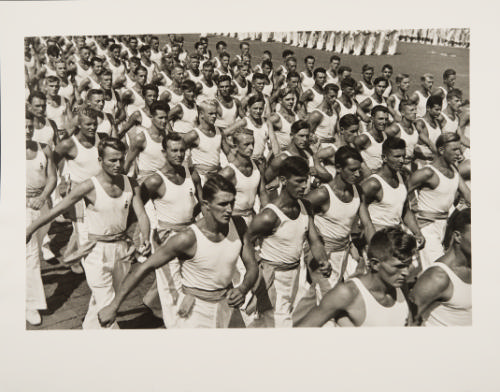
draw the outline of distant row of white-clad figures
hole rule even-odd
[[[261,40],[265,42],[282,42],[298,47],[304,47],[355,55],[394,55],[397,51],[397,45],[399,41],[424,43],[425,44],[458,47],[469,47],[470,41],[470,28],[446,28],[444,29],[420,29],[386,30],[321,31],[283,32],[226,33],[215,33],[217,34],[245,40]]]

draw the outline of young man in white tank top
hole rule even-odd
[[[124,103],[126,112],[128,116],[129,116],[136,111],[145,107],[145,103],[143,93],[143,87],[146,85],[147,71],[143,66],[139,66],[134,73],[135,77],[133,85],[129,88],[125,89],[122,95],[122,102]]]
[[[88,91],[86,99],[86,104],[91,108],[98,112],[98,124],[96,132],[100,139],[107,137],[116,137],[118,133],[113,116],[111,114],[103,112],[104,104],[104,91],[99,89],[92,89]]]
[[[120,58],[120,46],[117,44],[111,44],[108,50],[107,62],[103,65],[112,72],[113,80],[113,88],[119,88],[124,86],[126,82],[126,70],[124,62]]]
[[[372,94],[362,101],[358,105],[360,117],[363,121],[362,126],[362,131],[366,130],[368,125],[366,124],[371,120],[370,113],[371,109],[376,106],[379,105],[387,107],[386,98],[382,95],[387,87],[387,80],[383,77],[377,77],[373,83],[373,94]]]
[[[348,146],[341,146],[335,154],[336,175],[332,180],[309,193],[305,198],[311,203],[315,224],[322,239],[332,268],[332,275],[328,278],[324,278],[317,270],[316,262],[310,254],[306,254],[306,259],[311,275],[311,279],[315,288],[317,300],[320,300],[338,281],[342,281],[355,273],[363,273],[365,266],[363,260],[359,255],[350,238],[352,227],[356,219],[360,218],[365,230],[365,236],[369,240],[375,231],[369,217],[362,190],[358,185],[362,178],[361,169],[362,158],[357,150]]]
[[[321,106],[324,98],[324,87],[326,80],[326,70],[323,68],[316,68],[313,73],[314,77],[314,85],[310,88],[304,91],[299,100],[301,108],[304,114],[310,113]]]
[[[280,107],[270,115],[268,124],[270,129],[274,132],[280,151],[282,151],[288,148],[291,142],[291,127],[293,123],[299,120],[297,113],[294,110],[297,100],[297,95],[296,91],[287,87],[280,90]]]
[[[93,57],[91,61],[91,66],[92,72],[84,79],[80,83],[77,90],[78,95],[84,98],[87,90],[92,89],[100,88],[100,76],[104,70],[103,64],[104,60],[98,57]]]
[[[432,96],[427,100],[426,107],[426,113],[422,118],[418,118],[418,114],[415,122],[415,126],[419,134],[419,142],[416,147],[420,165],[424,165],[432,161],[437,154],[436,141],[442,132],[438,119],[441,113],[442,107],[442,98],[437,96]]]
[[[139,195],[140,190],[136,182],[121,174],[123,169],[123,161],[126,147],[119,139],[109,138],[99,143],[99,162],[101,169],[98,174],[86,180],[76,187],[58,204],[49,212],[38,219],[27,228],[27,241],[36,230],[52,220],[79,201],[84,200],[88,210],[85,218],[89,229],[88,242],[81,253],[85,258],[83,262],[87,283],[92,293],[87,313],[83,322],[83,329],[101,329],[98,319],[98,311],[111,302],[123,279],[128,272],[133,254],[135,250],[126,239],[125,234],[127,218],[131,205],[137,217],[145,240],[140,250],[144,254],[149,252],[149,222]],[[112,323],[110,328],[119,328],[117,323]]]
[[[147,84],[142,87],[141,95],[144,102],[144,105],[133,112],[130,113],[126,121],[120,124],[119,129],[119,135],[118,135],[120,139],[128,133],[131,128],[135,127],[150,128],[152,115],[151,114],[151,107],[154,103],[158,101],[158,87],[152,84]]]
[[[107,70],[104,70],[101,75],[100,80],[100,87],[104,92],[104,103],[103,112],[108,114],[112,116],[113,120],[117,123],[124,121],[126,118],[126,114],[121,101],[121,98],[117,90],[113,86],[113,76],[111,72]]]
[[[203,198],[202,203],[203,217],[187,229],[171,236],[145,263],[139,264],[126,278],[111,304],[99,312],[99,319],[102,325],[109,325],[113,323],[120,305],[128,295],[148,273],[165,265],[175,259],[181,261],[181,291],[177,304],[178,328],[227,328],[235,310],[242,305],[246,294],[253,286],[258,276],[258,270],[251,243],[243,237],[245,229],[241,219],[231,217],[236,191],[233,185],[221,176],[216,175],[209,179],[203,188]],[[244,278],[239,286],[233,287],[231,282],[238,257],[240,253],[246,269]]]
[[[447,94],[447,105],[445,108],[444,105],[440,116],[438,119],[442,132],[457,132],[460,126],[460,116],[459,118],[460,107],[462,104],[462,93],[459,89],[454,89]]]
[[[409,305],[403,293],[402,287],[404,287],[417,246],[414,238],[400,229],[391,227],[383,229],[375,233],[370,242],[368,249],[369,264],[370,268],[368,273],[359,277],[353,278],[338,284],[324,296],[320,304],[309,312],[305,318],[293,326],[300,327],[320,327],[333,319],[339,327],[345,327],[380,326],[384,327],[395,326],[406,326],[411,321]]]
[[[378,170],[382,165],[382,144],[387,138],[385,132],[388,122],[388,109],[384,106],[378,105],[371,109],[371,121],[366,132],[361,134],[355,138],[354,143],[356,147],[361,154],[364,160],[363,169],[364,176],[366,177]]]
[[[401,100],[399,106],[398,110],[401,119],[395,122],[385,129],[385,133],[390,137],[397,137],[402,139],[406,142],[405,166],[410,172],[414,171],[413,166],[415,151],[415,147],[418,143],[419,135],[415,127],[416,111],[416,105],[412,102],[408,100]]]
[[[56,167],[53,161],[52,152],[47,145],[32,141],[34,129],[34,116],[27,111],[26,119],[26,228],[36,219],[40,217],[42,206],[48,205],[51,194],[55,188],[57,179],[56,174]],[[41,322],[41,317],[39,311],[47,308],[44,289],[41,276],[40,265],[40,253],[41,239],[37,236],[29,240],[26,246],[26,299],[25,305],[26,321],[32,325],[39,325]]]
[[[471,285],[472,281],[471,252],[471,210],[469,208],[464,210],[454,212],[450,218],[447,227],[447,234],[445,238],[445,244],[448,248],[445,254],[440,258],[420,276],[410,294],[410,299],[416,306],[416,314],[414,318],[416,324],[421,324],[425,326],[472,326],[472,300]]]
[[[142,45],[139,50],[141,59],[141,63],[148,71],[146,83],[157,83],[161,78],[157,64],[151,60],[151,47],[148,45]]]
[[[164,166],[165,162],[165,158],[162,152],[162,142],[165,135],[167,124],[168,107],[162,102],[156,102],[151,105],[151,126],[148,128],[141,128],[141,132],[137,132],[131,140],[131,144],[127,153],[124,166],[127,173],[132,163],[136,158],[139,170],[138,179],[139,183],[157,170]]]
[[[199,81],[203,76],[199,68],[200,68],[200,60],[199,56],[195,53],[191,53],[189,57],[189,61],[187,65],[186,74],[187,78],[191,80],[196,83],[200,82]]]
[[[155,250],[172,234],[186,228],[193,222],[195,216],[199,210],[196,197],[201,201],[201,185],[199,177],[195,172],[191,173],[189,169],[183,164],[186,150],[184,141],[181,136],[175,133],[169,133],[163,140],[162,144],[165,157],[165,165],[154,174],[146,178],[141,187],[141,194],[143,203],[152,200],[156,210],[158,219],[158,228],[153,229],[153,242]],[[156,270],[156,279],[150,289],[146,294],[143,301],[153,312],[157,317],[162,318],[167,328],[175,328],[177,319],[175,306],[181,289],[180,276],[180,266],[178,261],[174,261]]]
[[[183,97],[182,83],[184,80],[184,68],[176,63],[173,67],[171,73],[172,79],[172,83],[166,87],[161,85],[159,88],[159,99],[167,103],[172,107],[182,101]]]
[[[48,76],[45,81],[45,85],[47,101],[46,111],[47,119],[52,120],[57,126],[58,130],[68,131],[68,125],[72,120],[72,111],[69,102],[59,94],[60,86],[60,80],[55,76]]]
[[[261,276],[259,282],[254,291],[255,300],[250,302],[250,307],[255,303],[257,314],[255,321],[255,326],[268,327],[291,327],[299,279],[305,281],[305,269],[300,267],[304,241],[308,241],[313,256],[318,261],[320,272],[327,278],[331,272],[331,267],[328,262],[326,253],[315,226],[309,204],[302,201],[308,180],[309,170],[308,164],[302,157],[291,156],[286,158],[280,168],[279,175],[283,185],[280,195],[271,203],[267,204],[261,212],[254,217],[248,229],[248,238],[255,244],[257,240],[262,240],[260,255]]]
[[[65,139],[58,143],[54,150],[54,161],[57,167],[64,158],[65,164],[62,175],[68,177],[68,186],[71,188],[82,183],[91,177],[96,175],[100,170],[97,147],[99,142],[97,135],[96,137],[98,112],[88,107],[83,107],[78,114],[78,125],[74,134],[69,138]],[[83,201],[74,204],[74,212],[75,212],[72,237],[76,239],[76,244],[81,247],[88,242],[88,232],[85,220],[85,205]],[[84,273],[78,263],[71,266],[73,272],[78,273]],[[73,250],[67,249],[66,257]],[[72,238],[69,243],[73,243]]]
[[[432,92],[432,95],[436,96],[440,96],[443,100],[443,110],[447,108],[449,99],[448,100],[448,95],[451,91],[455,89],[456,75],[456,71],[453,69],[446,69],[443,74],[443,81],[444,87],[442,86],[438,87],[435,91]]]
[[[27,109],[34,117],[34,131],[32,140],[41,143],[49,145],[53,149],[59,138],[57,126],[54,122],[46,117],[46,104],[47,100],[45,94],[35,91],[29,95]]]
[[[244,116],[239,100],[231,96],[232,83],[231,78],[227,75],[221,75],[217,80],[217,86],[218,88],[216,97],[217,105],[217,118],[215,125],[221,129],[225,129],[236,121],[238,117]]]
[[[374,86],[372,80],[374,73],[374,67],[370,65],[366,64],[362,68],[362,79],[358,83],[356,89],[356,101],[359,103],[363,101],[368,97],[372,95],[374,91]]]
[[[365,201],[368,207],[369,217],[375,229],[379,230],[386,227],[399,226],[403,223],[409,228],[415,237],[421,248],[425,242],[414,215],[409,206],[406,187],[401,173],[405,160],[405,149],[406,145],[404,140],[400,138],[395,137],[389,138],[383,143],[382,150],[383,165],[377,172],[373,174],[364,181],[361,186],[365,197]]]
[[[358,105],[354,98],[355,94],[355,90],[356,84],[355,80],[350,77],[345,77],[341,82],[341,89],[342,93],[335,103],[333,108],[338,112],[338,117],[340,118],[347,114],[357,114],[358,110]]]
[[[320,106],[309,113],[306,119],[310,126],[311,131],[318,137],[322,148],[328,145],[332,145],[335,141],[335,137],[338,126],[338,115],[334,108],[339,89],[337,85],[333,84],[327,84],[324,88],[324,97]]]
[[[305,65],[305,70],[300,72],[302,91],[306,91],[311,88],[312,88],[315,83],[314,75],[313,72],[315,64],[315,57],[310,55],[305,57],[304,61]],[[326,79],[326,75],[325,73],[325,77]]]
[[[192,131],[197,126],[199,113],[196,104],[196,84],[191,80],[184,80],[181,85],[183,93],[183,99],[169,111],[168,118],[169,122],[172,123],[172,128],[174,132],[183,133],[187,133]]]
[[[420,78],[421,84],[418,89],[413,92],[409,99],[417,105],[417,117],[423,117],[426,112],[426,104],[428,99],[431,95],[432,87],[434,82],[434,78],[432,74],[426,73]]]
[[[462,159],[460,137],[455,133],[444,133],[436,140],[436,147],[438,151],[438,156],[432,163],[412,173],[408,182],[408,192],[411,196],[414,191],[418,192],[416,216],[422,233],[426,242],[421,252],[423,268],[427,268],[444,253],[442,242],[444,237],[446,222],[455,198],[457,190],[461,193],[465,200],[470,203],[471,197],[470,189],[455,168],[456,163]]]
[[[215,99],[217,91],[217,85],[213,79],[214,71],[213,65],[211,61],[206,61],[202,67],[202,72],[203,76],[197,84],[197,102],[198,104],[205,100]]]
[[[395,90],[387,99],[387,104],[389,111],[391,115],[395,121],[401,121],[401,114],[399,110],[399,106],[401,101],[405,100],[409,100],[408,91],[410,84],[410,76],[407,74],[398,74],[395,79],[396,86]]]

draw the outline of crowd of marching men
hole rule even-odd
[[[290,48],[283,51],[280,67],[267,50],[256,60],[248,41],[241,41],[238,54],[228,53],[225,41],[217,41],[213,55],[208,48],[208,38],[203,36],[188,51],[181,35],[170,35],[164,46],[154,35],[33,37],[25,39],[27,196],[27,242],[26,321],[35,326],[42,322],[39,311],[47,308],[40,268],[40,257],[48,258],[46,246],[52,240],[46,232],[59,221],[72,222],[73,232],[59,261],[85,277],[92,294],[82,328],[118,327],[116,320],[121,302],[148,273],[155,272],[155,281],[143,301],[170,328],[249,326],[253,327],[411,325],[471,325],[470,180],[470,134],[469,103],[455,85],[456,71],[444,68],[441,87],[434,87],[434,76],[424,70],[413,91],[410,76],[386,63],[380,71],[367,64],[363,66],[361,80],[356,81],[337,53],[332,55],[328,64],[317,64],[314,55],[299,60]]]

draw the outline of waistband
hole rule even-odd
[[[219,165],[214,166],[216,165],[198,164],[193,164],[194,168],[198,171],[199,174],[207,175],[211,174],[215,174],[219,171],[220,167]]]
[[[232,284],[225,288],[214,290],[208,290],[184,286],[182,286],[182,290],[185,295],[190,295],[192,296],[208,302],[218,302],[226,297],[228,291],[232,288]]]
[[[270,261],[265,259],[261,259],[260,262],[267,265],[272,267],[275,271],[286,271],[296,269],[298,268],[300,264],[300,260],[297,261],[292,263],[287,263]]]
[[[417,211],[416,215],[417,221],[420,227],[424,227],[438,220],[446,220],[448,217],[448,213],[446,212],[437,213],[439,212],[422,211]]]
[[[89,233],[88,236],[89,241],[106,242],[114,242],[123,241],[127,239],[126,231],[121,233],[104,235],[92,234]]]
[[[345,250],[348,246],[350,241],[350,237],[348,235],[347,237],[341,238],[335,238],[323,237],[324,245],[327,252],[327,253],[332,252],[336,252]]]
[[[328,137],[322,138],[324,137],[319,137],[319,141],[322,143],[333,143],[331,144],[335,143],[336,140],[335,137]]]
[[[26,198],[32,198],[40,196],[44,189],[44,187],[42,187],[40,188],[26,189]]]
[[[174,230],[174,231],[178,230],[182,230],[189,226],[189,225],[193,223],[192,221],[184,223],[172,223],[160,220],[158,220],[158,225],[159,229],[164,230]]]

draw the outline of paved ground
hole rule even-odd
[[[353,76],[359,80],[362,65],[368,63],[375,66],[377,75],[383,64],[389,63],[393,65],[396,74],[400,72],[409,73],[412,77],[411,91],[418,86],[418,77],[426,71],[435,74],[436,86],[441,85],[441,74],[447,68],[454,68],[457,72],[457,86],[463,90],[465,98],[469,96],[469,49],[464,49],[405,43],[399,43],[398,54],[394,56],[356,56],[341,55],[342,63],[353,67]],[[47,300],[48,310],[42,312],[42,324],[36,328],[27,324],[28,330],[53,329],[80,329],[89,303],[90,292],[83,275],[76,275],[68,268],[55,261],[55,264],[42,262],[42,274]],[[163,322],[155,317],[142,303],[142,298],[150,286],[153,279],[152,273],[134,290],[121,307],[118,317],[118,322],[121,328],[163,328]],[[316,57],[318,66],[326,66],[331,53],[313,49],[297,48],[279,43],[263,43],[259,41],[249,41],[254,58],[253,64],[257,63],[262,52],[267,49],[272,52],[275,67],[281,64],[281,52],[287,47],[294,50],[299,60],[299,70],[304,69],[301,60],[310,53]],[[228,51],[233,54],[239,53],[239,41],[228,37],[209,36],[209,47],[215,54],[215,43],[221,39],[228,43]],[[185,35],[185,49],[192,50],[194,42],[198,41],[198,35]],[[61,230],[66,236],[70,234],[71,227],[63,226]],[[163,35],[161,41],[166,42]]]

